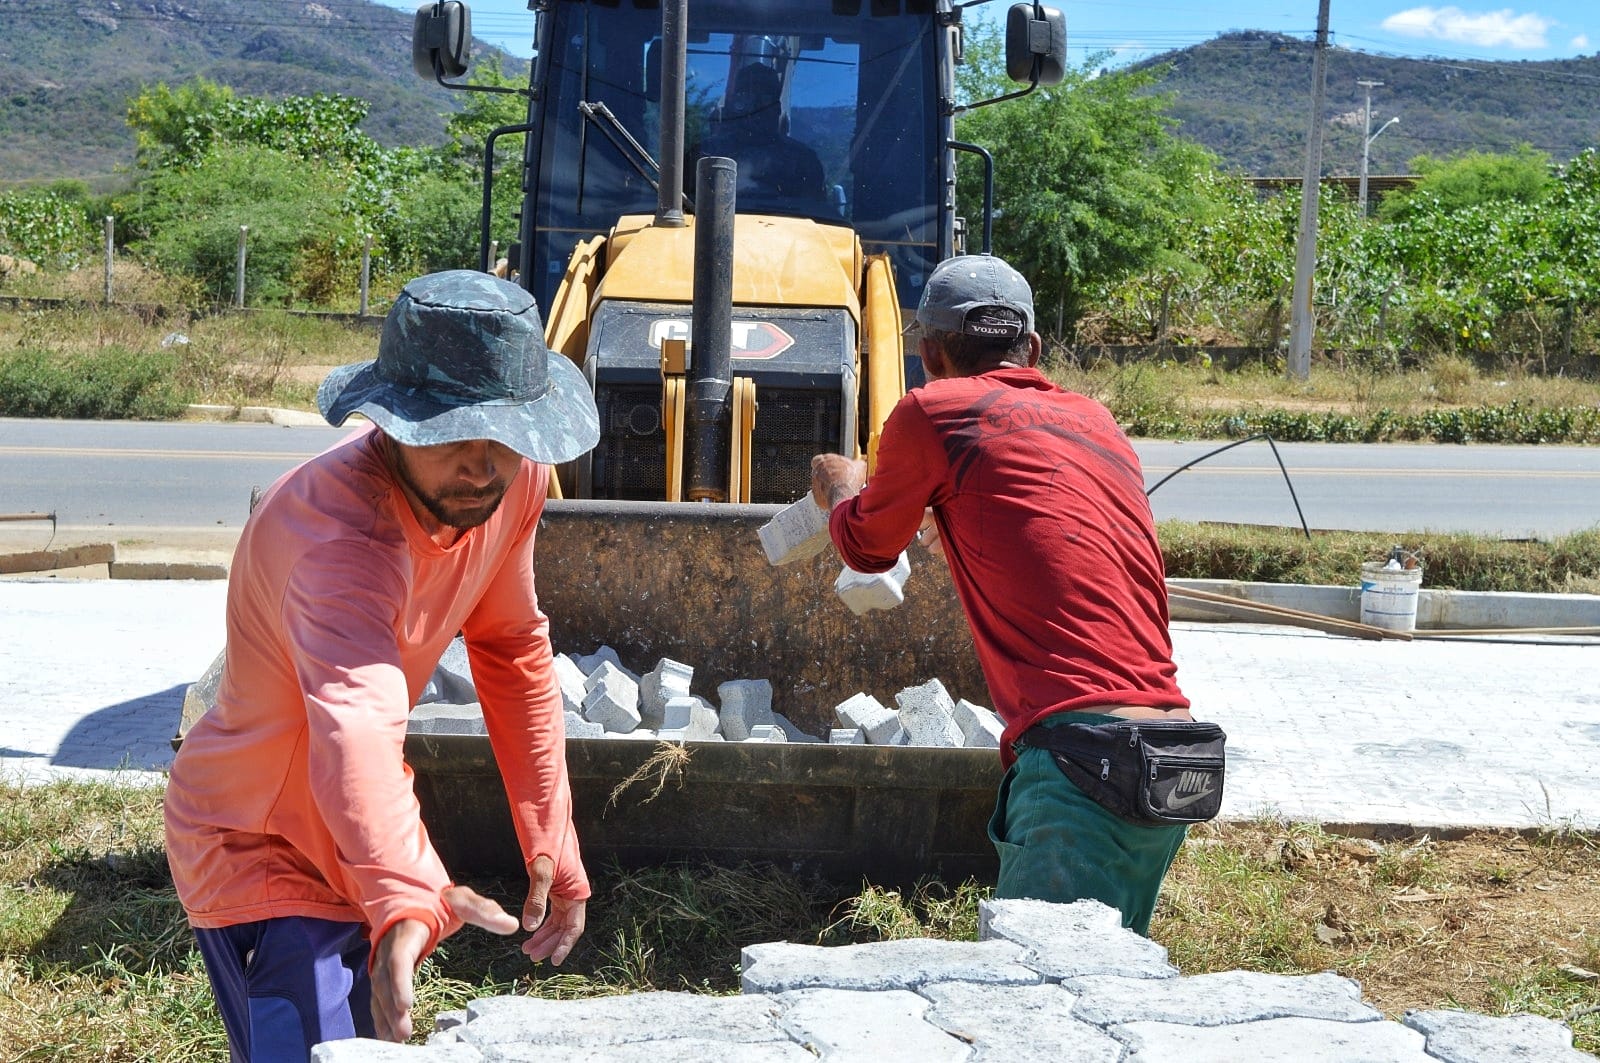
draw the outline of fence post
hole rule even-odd
[[[240,309],[244,308],[245,302],[245,271],[248,225],[240,225],[236,264],[236,278],[234,306]]]
[[[359,315],[364,317],[368,314],[371,252],[373,244],[373,235],[369,233],[365,235],[361,264],[359,292]]]
[[[104,277],[103,296],[105,304],[110,305],[113,295],[113,265],[114,243],[114,217],[109,215],[104,218]]]
[[[499,240],[491,240],[489,247],[488,265],[488,271],[492,274],[497,273]]]

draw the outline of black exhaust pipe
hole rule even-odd
[[[655,224],[665,227],[682,228],[685,223],[682,206],[686,97],[687,0],[665,0],[662,5],[662,32],[663,60],[661,68],[660,115],[661,119],[658,200]]]
[[[705,157],[696,166],[693,298],[684,434],[684,498],[690,501],[727,501],[730,495],[731,415],[731,306],[737,165],[731,158]]]

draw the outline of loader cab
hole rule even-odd
[[[766,0],[695,0],[689,8],[685,141],[687,173],[702,154],[726,154],[740,162],[739,212],[804,217],[856,231],[866,254],[891,253],[901,304],[915,305],[930,269],[953,251],[952,156],[943,146],[953,133],[953,120],[940,106],[952,93],[954,31],[936,16],[934,0],[835,0],[831,3]],[[661,9],[654,0],[545,0],[539,4],[523,218],[524,284],[548,306],[574,247],[583,239],[606,233],[621,215],[652,213],[657,192],[615,144],[580,113],[579,102],[602,103],[654,159],[659,157]]]

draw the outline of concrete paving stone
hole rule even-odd
[[[716,732],[721,722],[716,709],[709,704],[705,699],[698,696],[691,695],[686,699],[689,703],[689,720],[686,730],[686,739],[692,741],[704,741],[722,737]]]
[[[861,729],[869,744],[888,745],[905,744],[905,733],[897,712],[886,707],[870,694],[861,691],[834,708],[836,716],[845,727]]]
[[[1065,904],[1025,899],[988,899],[979,902],[979,940],[1005,939],[1027,950],[1022,961],[1052,982],[1098,974],[1113,974],[1136,978],[1173,978],[1179,973],[1167,960],[1166,948],[1123,927],[1119,912],[1097,901],[1086,900]]]
[[[676,1038],[607,1046],[602,1057],[592,1048],[520,1044],[487,1047],[482,1056],[483,1063],[595,1063],[602,1059],[607,1063],[816,1063],[816,1056],[792,1041],[774,1041],[734,1046],[724,1041],[693,1038]]]
[[[999,986],[960,982],[945,982],[921,987],[917,992],[931,1002],[925,1020],[972,1045],[972,1063],[1118,1063],[1124,1047],[1094,1026],[1071,1016],[1076,995],[1061,985]]]
[[[1594,1063],[1595,1057],[1573,1048],[1571,1031],[1567,1026],[1549,1019],[1525,1013],[1498,1017],[1456,1010],[1407,1011],[1401,1022],[1424,1035],[1428,1054],[1447,1063],[1504,1063],[1508,1061],[1537,1061],[1541,1063]]]
[[[565,737],[580,739],[605,737],[606,732],[605,727],[599,723],[585,719],[579,712],[566,711],[564,715]]]
[[[433,703],[420,705],[408,716],[407,733],[425,734],[486,735],[486,730],[481,705],[475,701],[467,704]]]
[[[916,746],[955,747],[963,745],[964,737],[953,716],[954,703],[941,682],[936,678],[921,685],[902,689],[895,696],[900,722],[905,731],[907,744]]]
[[[1004,730],[1004,722],[991,710],[963,699],[956,701],[952,715],[963,737],[963,744],[970,748],[999,748],[1000,740]]]
[[[477,999],[468,1004],[466,1022],[456,1030],[465,1042],[485,1051],[489,1046],[525,1043],[546,1046],[597,1047],[673,1039],[703,1039],[729,1045],[788,1040],[780,1021],[781,1005],[774,998],[759,996],[715,996],[673,991],[660,991],[598,998],[554,1000],[522,996],[501,996]]]
[[[865,744],[865,734],[858,728],[832,728],[829,732],[828,740],[829,744],[842,745]]]
[[[788,742],[805,743],[820,743],[822,739],[803,730],[783,714],[774,711],[773,715],[775,724],[782,730]]]
[[[762,725],[776,725],[772,707],[772,687],[769,679],[753,680],[733,680],[720,684],[717,689],[719,707],[720,733],[729,741],[742,741],[750,738],[752,728]]]
[[[1073,1016],[1101,1026],[1140,1021],[1184,1023],[1197,1026],[1212,1026],[1288,1017],[1311,1018],[1345,1022],[1379,1021],[1383,1014],[1362,1002],[1360,984],[1329,972],[1299,977],[1235,971],[1156,980],[1107,976],[1076,977],[1065,984],[1079,995]]]
[[[749,737],[746,741],[756,742],[787,743],[788,739],[783,729],[774,723],[757,725],[751,728]]]
[[[1129,1048],[1121,1063],[1316,1063],[1438,1063],[1425,1052],[1423,1035],[1394,1022],[1347,1023],[1303,1018],[1286,1018],[1214,1027],[1201,1027],[1174,1023],[1138,1022],[1110,1027],[1109,1033]]]
[[[675,698],[688,698],[694,670],[693,666],[663,657],[652,670],[640,679],[639,683],[641,716],[645,725],[654,728],[686,726],[687,720],[680,724],[663,722],[667,704]]]
[[[650,719],[643,719],[643,724],[659,731],[670,730],[684,731],[689,727],[692,715],[693,702],[689,697],[674,698],[662,705],[653,723]],[[644,715],[643,704],[641,700],[641,715]]]
[[[925,999],[905,990],[866,992],[836,989],[807,989],[783,994],[777,999],[784,1005],[781,1022],[790,1035],[825,1061],[855,1063],[965,1063],[972,1051],[965,1043],[922,1020],[929,1004]]]
[[[310,1056],[311,1063],[482,1063],[483,1057],[474,1047],[462,1044],[405,1045],[365,1038],[354,1038],[339,1041],[325,1042],[314,1047]]]
[[[462,704],[478,701],[476,693],[464,640],[458,636],[447,645],[418,699],[418,705],[431,703]]]
[[[601,645],[594,653],[581,656],[575,661],[587,677],[604,663],[609,662],[627,673],[636,685],[640,680],[640,676],[625,667],[616,650],[608,645]]]
[[[871,611],[896,608],[904,602],[904,584],[910,573],[909,559],[902,553],[890,570],[880,573],[861,573],[846,566],[841,571],[834,584],[835,593],[856,616],[862,616]]]
[[[583,714],[586,719],[601,723],[609,732],[628,733],[639,727],[641,719],[638,707],[639,695],[638,684],[613,662],[608,660],[601,662],[589,676],[586,682],[587,691],[583,704]]]
[[[554,667],[562,695],[564,708],[569,711],[581,714],[583,702],[587,693],[586,684],[587,676],[573,659],[565,653],[556,653],[554,657]]]
[[[765,524],[758,529],[758,536],[770,565],[777,566],[785,565],[814,557],[831,545],[828,529],[828,514],[807,494],[781,509]]]
[[[970,942],[918,938],[829,947],[777,942],[748,946],[741,951],[741,990],[745,993],[775,993],[808,988],[829,988],[859,990],[914,989],[924,984],[951,981],[1009,985],[1038,984],[1041,976],[1022,963],[1023,948],[1001,940]]]

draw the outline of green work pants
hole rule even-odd
[[[1000,866],[996,898],[1028,898],[1059,902],[1094,898],[1121,912],[1124,926],[1146,935],[1161,884],[1186,835],[1186,826],[1137,826],[1100,807],[1062,773],[1047,750],[1025,746],[1003,778],[988,831],[999,855]],[[1088,713],[1069,713],[1047,719],[1047,727],[1113,722],[1114,717]]]

